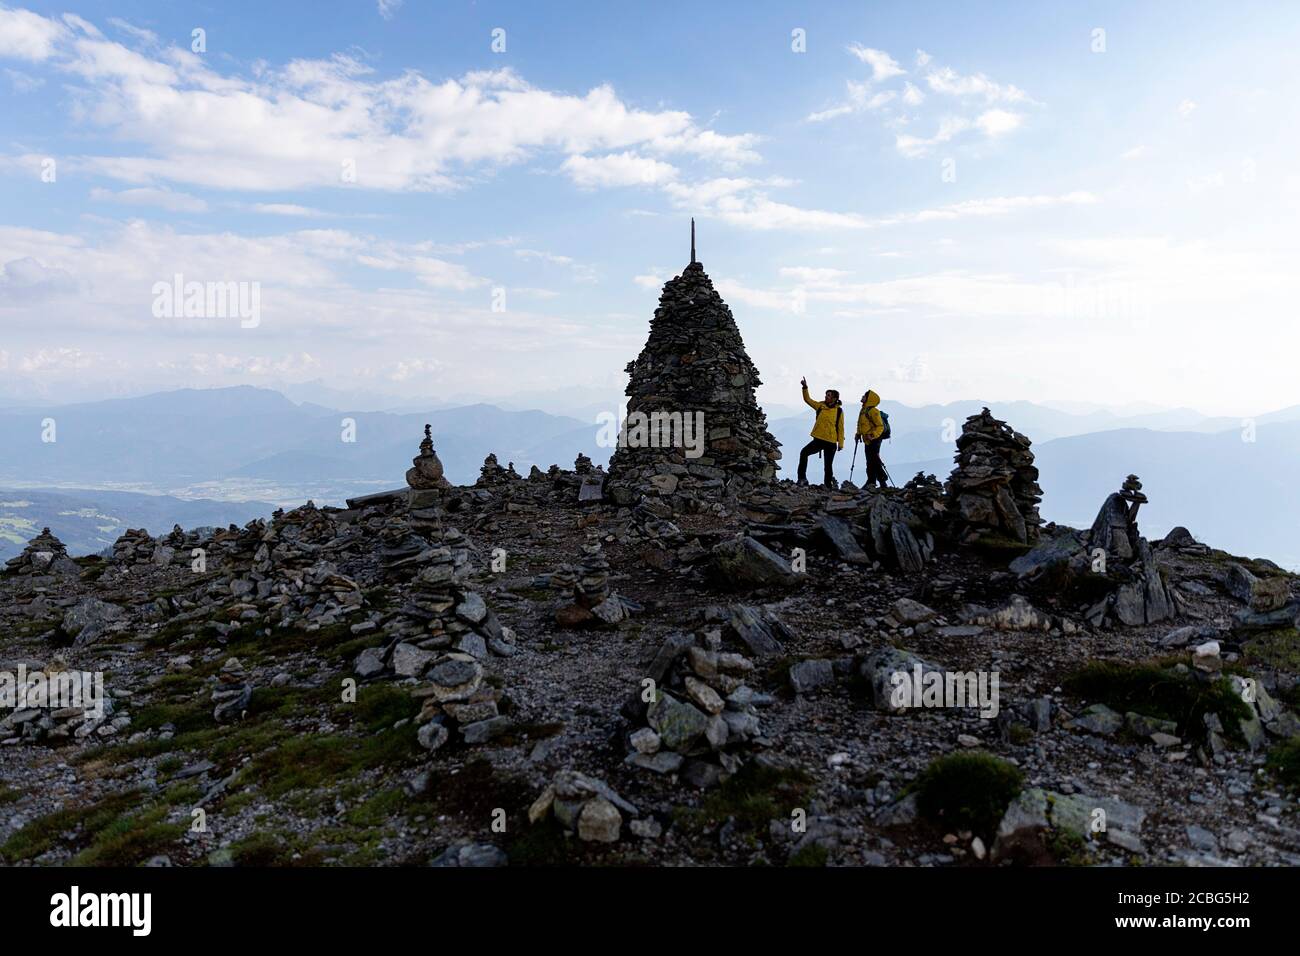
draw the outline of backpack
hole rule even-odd
[[[878,410],[883,426],[883,431],[880,438],[883,441],[891,438],[891,428],[888,414]]]

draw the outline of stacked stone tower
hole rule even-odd
[[[1030,440],[993,416],[986,407],[979,414],[968,417],[957,441],[956,466],[946,484],[946,496],[957,525],[958,539],[965,543],[996,539],[1030,545],[1037,544],[1041,522],[1037,507],[1042,495]]]
[[[646,344],[636,360],[628,364],[628,417],[619,435],[619,446],[610,462],[610,489],[616,500],[632,497],[639,491],[707,499],[740,494],[754,483],[772,481],[780,455],[780,445],[767,430],[765,414],[755,400],[755,389],[761,383],[730,310],[695,257],[694,224],[692,220],[691,263],[664,286]]]

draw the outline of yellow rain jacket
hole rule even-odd
[[[884,424],[877,407],[880,401],[879,395],[872,390],[868,390],[866,394],[866,401],[863,405],[859,414],[856,435],[864,442],[870,442],[882,436],[884,429]]]
[[[818,413],[810,435],[814,438],[835,443],[841,451],[844,446],[844,436],[842,404],[831,406],[811,398],[806,385],[803,389],[803,400]]]

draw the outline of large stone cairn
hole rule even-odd
[[[767,430],[765,414],[754,398],[759,381],[758,371],[748,356],[734,318],[701,265],[694,261],[664,286],[646,344],[636,360],[628,364],[628,420],[610,464],[609,494],[620,503],[630,503],[643,491],[686,498],[735,496],[754,483],[772,480],[780,457],[779,444]],[[683,447],[637,447],[636,415],[671,414],[685,419],[703,412],[702,456],[689,459]],[[661,444],[670,444],[668,435],[662,434]]]
[[[434,449],[431,434],[431,425],[426,424],[424,437],[420,444],[419,453],[412,461],[412,468],[407,471],[406,480],[409,487],[419,490],[443,490],[451,487],[444,475],[443,466]]]
[[[956,466],[945,487],[950,513],[954,516],[958,540],[966,544],[999,539],[1028,544],[1038,542],[1041,520],[1037,507],[1042,495],[1029,439],[992,416],[987,407],[978,414],[967,418],[957,442]]]

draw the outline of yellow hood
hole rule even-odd
[[[866,393],[866,399],[864,406],[868,408],[872,408],[879,405],[880,399],[877,393],[873,390],[868,390]]]

